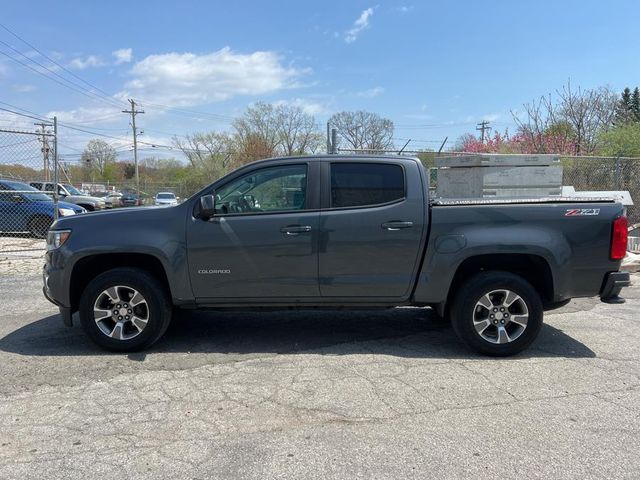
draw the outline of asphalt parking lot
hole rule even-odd
[[[78,326],[64,328],[54,307],[42,297],[40,276],[32,269],[5,266],[0,275],[0,479],[212,478],[475,478],[638,478],[640,462],[640,287],[626,289],[627,304],[617,307],[584,298],[548,315],[541,336],[531,349],[511,359],[488,359],[470,353],[459,343],[450,327],[425,309],[399,309],[382,312],[197,313],[178,315],[164,339],[146,353],[127,355],[104,353],[89,343]]]

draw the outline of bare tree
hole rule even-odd
[[[347,144],[350,148],[358,150],[384,150],[393,146],[394,123],[391,120],[383,118],[375,113],[363,111],[350,112],[345,111],[334,114],[328,121],[332,127],[337,129],[339,135]]]
[[[283,104],[277,106],[275,111],[277,127],[281,144],[282,154],[289,156],[296,155],[301,155],[307,153],[316,153],[321,147],[324,141],[322,135],[318,132],[318,128],[315,120],[313,116],[304,112],[300,106]]]
[[[91,170],[96,169],[100,176],[104,176],[105,169],[109,163],[114,163],[118,157],[115,149],[105,141],[98,139],[91,139],[88,143],[81,156],[82,162]]]
[[[546,148],[545,135],[549,128],[556,120],[555,106],[552,101],[550,94],[528,103],[523,104],[524,111],[523,115],[513,111],[511,113],[520,133],[526,137],[537,153],[547,153]]]
[[[560,99],[558,112],[562,119],[572,126],[576,136],[576,154],[590,154],[594,153],[599,143],[599,133],[608,129],[613,125],[616,113],[617,97],[610,89],[603,87],[596,89],[582,90],[579,86],[577,90],[572,89],[570,82],[558,92]]]
[[[550,146],[549,137],[553,136],[552,148],[563,150],[571,146],[574,154],[591,154],[597,149],[601,132],[605,131],[613,125],[616,113],[617,97],[610,89],[603,87],[596,89],[573,89],[569,81],[562,89],[556,91],[558,101],[554,102],[551,95],[543,96],[539,99],[523,105],[524,113],[511,112],[520,133],[527,138],[537,153],[554,153],[547,151]]]
[[[276,155],[281,144],[277,114],[273,105],[262,102],[258,102],[253,106],[248,108],[242,118],[236,120],[233,125],[236,135],[236,143],[238,147],[239,156],[244,157],[242,161],[250,161],[259,158],[271,157]],[[254,158],[255,155],[259,155],[258,157]]]
[[[228,172],[234,166],[233,157],[233,139],[229,134],[213,132],[206,133],[197,133],[183,137],[173,137],[173,143],[185,156],[193,167],[199,168],[205,171],[214,178],[221,176]]]

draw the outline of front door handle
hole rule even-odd
[[[388,221],[390,222],[386,222],[381,225],[382,228],[391,231],[395,231],[406,228],[410,228],[413,227],[413,222],[409,221]]]
[[[286,235],[298,235],[301,233],[307,233],[311,231],[313,227],[306,225],[291,225],[283,227],[279,230]]]

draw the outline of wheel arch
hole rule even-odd
[[[554,280],[552,271],[548,261],[544,257],[534,254],[516,253],[510,254],[500,253],[498,254],[485,254],[468,257],[460,263],[454,275],[447,294],[446,305],[448,306],[463,282],[471,276],[483,271],[503,271],[518,275],[530,283],[540,296],[544,304],[552,303],[554,299]]]
[[[70,301],[72,311],[77,311],[82,293],[87,284],[95,277],[109,270],[121,267],[139,268],[152,274],[165,287],[167,294],[171,295],[171,290],[166,271],[164,266],[160,259],[153,255],[141,253],[103,253],[86,256],[78,260],[74,265],[71,273],[70,282]]]

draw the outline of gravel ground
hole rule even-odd
[[[471,354],[457,341],[449,325],[436,319],[428,309],[406,308],[380,312],[196,313],[178,315],[164,339],[146,353],[126,355],[104,353],[89,343],[78,326],[66,330],[53,306],[42,297],[40,274],[41,256],[32,274],[28,267],[6,270],[0,279],[0,479],[224,478],[390,478],[576,478],[636,479],[640,470],[640,287],[625,290],[626,305],[604,305],[593,299],[581,299],[547,315],[540,338],[527,352],[510,359],[488,359]]]
[[[0,236],[0,275],[5,275],[16,274],[20,275],[29,274],[36,274],[40,272],[44,262],[45,240],[16,235],[17,236]]]

